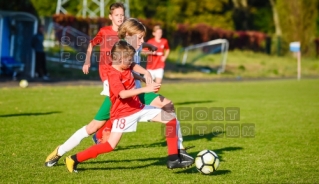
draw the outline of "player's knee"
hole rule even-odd
[[[163,107],[161,108],[165,111],[170,113],[173,112],[174,112],[174,105],[172,101],[171,100],[167,100],[167,101]]]
[[[163,113],[161,116],[162,119],[166,121],[170,121],[176,118],[172,115],[172,114],[165,111],[161,112]]]

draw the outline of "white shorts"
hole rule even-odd
[[[118,119],[116,119],[111,123],[113,123],[111,132],[135,132],[137,127],[137,122],[144,122],[148,121],[152,119],[161,112],[161,109],[153,106],[145,105],[143,109],[129,116]]]
[[[148,70],[152,76],[153,80],[156,78],[158,78],[162,79],[164,74],[164,69],[156,69],[154,70]]]

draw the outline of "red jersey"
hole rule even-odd
[[[135,83],[133,75],[131,71],[132,70],[126,70],[122,72],[121,72],[117,70],[112,67],[110,67],[107,73],[109,78],[110,94],[110,99],[112,103],[111,111],[110,112],[111,116],[110,118],[112,121],[119,118],[126,117],[135,113],[143,109],[145,105],[141,103],[137,95],[135,96],[124,99],[120,99],[119,93],[123,90],[135,89]]]
[[[97,34],[90,42],[93,45],[91,46],[95,46],[99,44],[100,48],[100,54],[99,52],[100,57],[99,64],[99,72],[101,80],[103,81],[107,80],[107,76],[106,72],[108,67],[110,67],[111,63],[112,63],[110,54],[113,46],[119,39],[118,37],[118,33],[112,29],[112,26],[106,26],[102,28],[101,28]]]
[[[157,52],[156,50],[157,55],[149,55],[148,57],[146,69],[154,70],[155,69],[164,69],[165,65],[165,62],[161,61],[162,56],[164,56],[164,51],[168,49],[169,49],[169,47],[167,39],[163,38],[160,39],[160,42],[155,41],[155,38],[153,38],[149,40],[148,39],[147,43],[151,44],[157,47]]]

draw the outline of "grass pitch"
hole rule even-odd
[[[47,155],[58,145],[62,143],[77,130],[89,122],[94,116],[103,100],[99,93],[102,88],[81,86],[75,87],[33,87],[24,89],[20,88],[0,88],[0,123],[1,127],[0,176],[1,183],[213,183],[319,183],[319,133],[319,80],[278,80],[271,81],[181,84],[164,84],[160,93],[174,101],[177,110],[187,108],[193,110],[220,107],[225,109],[229,107],[236,107],[240,109],[240,121],[199,121],[197,116],[182,122],[182,125],[188,125],[192,128],[190,132],[184,131],[185,146],[197,146],[189,150],[190,154],[194,156],[203,149],[209,149],[214,151],[219,155],[221,162],[217,172],[211,175],[202,175],[193,166],[188,169],[167,170],[166,165],[166,143],[159,123],[139,123],[137,133],[126,133],[115,151],[79,165],[79,174],[68,173],[62,160],[54,168],[46,168],[43,163]],[[207,132],[200,134],[195,127],[199,125],[210,125],[217,124],[224,127],[220,134],[214,134]],[[252,126],[254,130],[250,136],[245,138],[241,133],[236,138],[236,131],[226,127],[248,125]],[[73,154],[86,148],[92,144],[91,138],[87,138],[76,148],[65,155]]]

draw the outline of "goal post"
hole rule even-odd
[[[221,55],[221,63],[217,71],[218,74],[223,73],[225,70],[226,63],[227,59],[227,55],[229,47],[229,43],[228,40],[224,39],[215,39],[217,40],[213,40],[206,42],[194,45],[189,46],[182,49],[183,56],[182,57],[181,61],[182,65],[184,65],[188,62],[192,63],[196,61],[202,57],[207,55],[209,54],[213,54],[220,53]],[[192,52],[192,56],[190,58],[189,54],[191,52]]]

